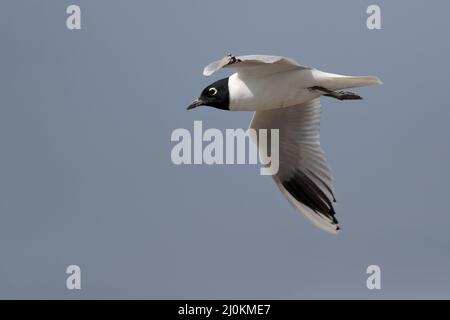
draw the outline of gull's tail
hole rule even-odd
[[[362,87],[374,85],[378,85],[382,84],[379,78],[372,76],[348,76],[336,74],[328,73],[317,70],[314,71],[314,76],[320,86],[328,89],[333,91],[350,88],[358,87]]]

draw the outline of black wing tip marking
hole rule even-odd
[[[225,66],[228,66],[234,64],[238,62],[239,62],[243,61],[239,59],[235,56],[230,53],[228,53],[225,57],[225,59],[228,59],[228,61]]]
[[[335,217],[335,212],[332,201],[335,201],[334,196],[329,187],[324,184],[333,196],[331,201],[328,196],[303,172],[297,169],[291,178],[281,183],[287,191],[298,201],[319,214],[323,215],[331,220],[333,224],[337,225],[338,221]],[[340,230],[340,227],[336,225],[336,230]]]
[[[322,184],[328,191],[331,195],[334,203],[337,202],[335,197],[334,193],[330,187],[325,181],[312,171],[308,169],[307,169],[310,174],[314,176],[314,178],[315,178],[322,183]]]

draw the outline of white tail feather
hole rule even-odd
[[[319,85],[323,87],[333,91],[338,90],[349,88],[370,86],[373,85],[378,85],[382,84],[379,78],[372,76],[348,76],[329,73],[322,72],[317,70],[314,75]]]

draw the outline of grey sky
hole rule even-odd
[[[450,4],[418,1],[226,1],[0,1],[0,149],[0,298],[450,298],[450,181],[450,113],[448,81],[450,46],[448,39]],[[207,79],[200,74],[204,65],[227,54],[273,54],[291,57],[299,62],[325,71],[357,75],[376,74],[385,85],[356,90],[365,100],[341,102],[323,98],[321,141],[336,180],[337,214],[343,230],[337,237],[319,231],[294,211],[269,177],[260,176],[257,166],[174,166],[170,160],[171,132],[177,128],[193,128],[193,120],[202,120],[205,128],[247,128],[251,113],[231,113],[205,108],[189,112],[184,109],[206,84],[230,74],[226,71]],[[65,25],[67,5],[77,3],[82,9],[82,31],[68,31]],[[375,3],[382,7],[382,30],[370,31],[365,27],[367,5]],[[72,263],[82,268],[82,291],[67,291],[65,268]],[[367,290],[365,268],[372,263],[382,268],[382,290]]]

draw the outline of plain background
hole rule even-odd
[[[449,55],[450,5],[443,1],[191,1],[0,1],[0,298],[450,298],[450,244]],[[228,54],[273,54],[291,57],[299,62],[329,72],[380,77],[385,85],[355,90],[365,98],[359,102],[322,99],[322,144],[336,180],[337,212],[343,231],[334,237],[313,227],[289,205],[270,178],[259,175],[258,166],[175,166],[170,159],[172,131],[177,128],[193,129],[193,120],[202,120],[204,128],[247,128],[251,115],[203,108],[188,112],[184,109],[206,85],[229,74],[226,70],[208,79],[201,76],[203,66]],[[72,263],[82,267],[82,291],[67,291],[65,268]],[[366,27],[366,6],[376,3],[382,7],[382,30],[369,31]],[[67,5],[79,4],[82,11],[82,31],[69,31],[66,27]],[[366,268],[375,263],[382,269],[382,290],[366,289]]]

